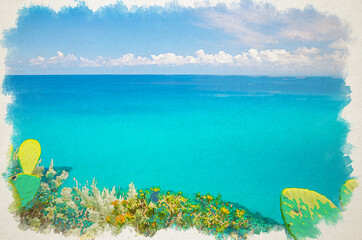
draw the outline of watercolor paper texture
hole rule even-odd
[[[4,3],[4,16],[1,20],[2,73],[1,102],[2,126],[1,165],[2,235],[17,239],[65,238],[108,239],[138,238],[176,239],[357,239],[361,234],[359,217],[361,212],[359,186],[361,141],[360,90],[360,18],[358,14],[361,4],[357,2],[347,4],[337,1],[325,5],[324,1],[285,4],[281,1],[223,1],[135,2],[131,1],[93,2],[45,2]]]

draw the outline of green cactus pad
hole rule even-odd
[[[340,195],[339,197],[341,206],[344,211],[346,207],[346,205],[348,205],[351,200],[353,193],[353,192],[357,186],[358,188],[358,184],[356,179],[349,179],[351,180],[347,180],[342,186],[340,190]]]
[[[32,175],[24,174],[18,174],[14,180],[13,179],[13,183],[19,196],[20,200],[20,207],[22,207],[29,203],[34,197],[38,190],[40,186],[40,178],[36,176]]]
[[[316,192],[306,189],[288,188],[283,190],[280,199],[281,210],[283,219],[286,227],[290,233],[295,239],[316,238],[320,232],[316,226],[321,220],[325,220],[326,223],[331,224],[337,223],[341,216],[340,210],[326,197]]]

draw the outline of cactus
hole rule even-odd
[[[20,146],[18,155],[22,169],[24,174],[28,174],[31,175],[34,169],[38,162],[41,153],[41,149],[40,145],[38,141],[31,139],[27,139],[29,140],[24,141]]]
[[[40,145],[38,141],[32,139],[28,139],[22,143],[19,149],[18,155],[20,163],[23,173],[21,173],[11,177],[10,180],[13,185],[20,200],[20,206],[17,207],[23,207],[29,203],[34,197],[38,190],[40,186],[40,179],[38,176],[32,175],[33,171],[37,164],[40,156],[41,150]]]
[[[340,190],[340,195],[339,197],[341,206],[343,211],[346,210],[346,205],[348,205],[352,197],[352,194],[355,189],[358,185],[357,180],[355,179],[349,179],[351,180],[347,180],[342,186]]]
[[[37,192],[40,186],[40,178],[32,175],[23,174],[19,174],[13,179],[12,180],[16,190],[19,195],[20,201],[20,207],[24,206],[32,200]]]
[[[280,201],[282,216],[286,227],[290,233],[295,239],[316,238],[320,233],[316,225],[322,220],[329,224],[335,224],[341,217],[341,212],[328,198],[316,192],[307,189],[287,188],[282,191]]]

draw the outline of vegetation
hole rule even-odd
[[[355,179],[349,179],[351,180],[347,180],[342,186],[340,190],[340,195],[339,197],[341,206],[344,211],[346,207],[350,202],[353,194],[353,192],[358,186],[357,180]]]
[[[110,216],[107,217],[107,222],[112,225],[122,228],[123,226],[130,225],[134,227],[138,232],[149,236],[154,234],[158,230],[173,226],[182,229],[186,229],[194,227],[210,234],[221,235],[226,234],[234,236],[238,238],[246,238],[248,233],[254,230],[253,227],[252,218],[245,217],[245,210],[234,207],[233,204],[223,202],[220,195],[214,197],[208,194],[206,195],[196,194],[194,198],[189,198],[180,192],[161,192],[158,187],[138,191],[138,194],[121,201],[115,200],[112,204],[114,208]],[[265,226],[264,231],[270,230],[275,225],[264,222]]]
[[[306,189],[292,188],[288,188],[283,190],[280,198],[281,212],[286,227],[290,235],[296,240],[310,238],[316,238],[319,236],[320,232],[316,225],[322,220],[329,224],[335,224],[342,219],[342,213],[328,198],[316,192]],[[342,210],[344,211],[351,200],[354,190],[358,187],[358,183],[356,179],[350,179],[343,184],[340,190],[340,202]]]
[[[154,235],[158,230],[171,227],[179,229],[188,229],[193,227],[208,234],[212,234],[219,238],[227,236],[237,239],[246,239],[248,235],[268,231],[272,229],[281,229],[285,228],[272,220],[264,217],[257,213],[252,213],[239,205],[223,201],[221,195],[213,196],[209,194],[203,195],[199,193],[192,195],[187,195],[180,192],[164,191],[159,187],[137,190],[133,184],[129,185],[128,191],[120,191],[115,188],[99,190],[94,179],[91,185],[80,186],[77,181],[75,187],[63,187],[70,174],[63,168],[54,168],[52,160],[49,168],[45,169],[38,160],[41,152],[39,142],[30,139],[23,142],[19,149],[15,151],[11,149],[9,156],[10,160],[7,170],[2,174],[9,182],[9,187],[13,190],[14,202],[10,205],[9,209],[20,221],[19,227],[45,233],[51,231],[64,234],[81,236],[85,239],[92,238],[106,231],[111,231],[115,234],[120,233],[125,226],[132,226],[138,233],[148,236]],[[329,224],[333,224],[339,221],[342,215],[340,210],[326,197],[318,193],[307,189],[287,188],[282,191],[280,202],[282,216],[290,237],[297,239],[316,238],[320,233],[316,225],[322,220]],[[340,201],[343,211],[350,201],[354,190],[358,185],[355,179],[350,179],[343,184],[340,191]]]
[[[316,238],[321,233],[317,227],[317,224],[322,220],[330,224],[336,224],[341,218],[341,212],[331,201],[324,196],[316,192],[306,189],[288,188],[283,190],[280,201],[282,214],[286,227],[292,236],[296,239]]]
[[[242,207],[222,200],[221,195],[215,196],[198,194],[187,196],[181,192],[163,191],[158,187],[154,187],[137,191],[135,186],[131,183],[127,192],[120,191],[115,188],[99,190],[94,180],[91,185],[80,186],[77,181],[75,187],[64,187],[64,183],[69,176],[66,170],[54,168],[52,161],[48,169],[44,169],[39,161],[31,168],[27,168],[27,174],[41,179],[39,188],[34,197],[24,206],[20,203],[20,198],[13,180],[16,175],[23,174],[23,165],[19,159],[19,149],[10,155],[10,162],[7,170],[3,175],[9,182],[14,194],[14,202],[9,208],[20,220],[19,228],[24,229],[30,229],[41,232],[53,231],[67,235],[71,234],[87,238],[91,238],[105,231],[111,231],[115,234],[120,233],[125,226],[132,226],[138,233],[148,236],[154,235],[158,230],[170,227],[181,229],[186,229],[194,227],[204,232],[220,237],[227,235],[239,239],[246,239],[248,234],[264,232],[277,228],[282,229],[283,227],[272,220],[253,213]]]

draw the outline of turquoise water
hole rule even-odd
[[[42,147],[42,158],[45,166],[53,159],[56,166],[68,166],[73,167],[67,185],[73,185],[73,176],[82,184],[95,178],[100,186],[111,187],[115,185],[126,188],[131,181],[138,188],[154,186],[187,193],[221,193],[225,200],[235,202],[282,223],[279,205],[279,195],[285,187],[307,188],[324,194],[338,205],[339,188],[352,172],[347,158],[343,156],[342,150],[348,131],[348,125],[337,117],[348,101],[348,89],[344,84],[343,79],[322,77],[297,78],[293,77],[280,78],[236,76],[98,75],[59,76],[7,76],[4,83],[5,92],[14,94],[15,100],[9,107],[8,121],[15,125],[13,140],[15,147],[28,138],[38,139]]]

